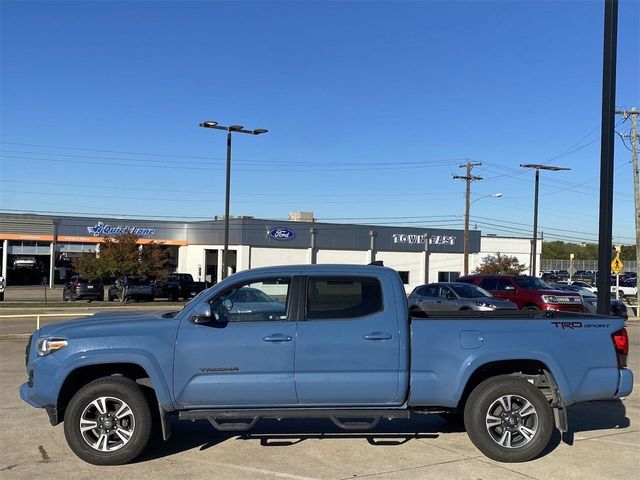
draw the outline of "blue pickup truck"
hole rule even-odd
[[[567,431],[566,406],[579,402],[625,397],[632,391],[633,375],[626,367],[628,340],[623,319],[566,313],[499,312],[409,317],[404,287],[396,271],[381,266],[309,265],[255,269],[240,272],[198,295],[180,311],[163,314],[98,314],[90,318],[45,326],[31,336],[26,351],[27,382],[20,386],[20,397],[33,406],[46,409],[52,426],[62,422],[69,447],[82,459],[93,464],[110,465],[132,462],[148,444],[156,421],[165,440],[171,435],[171,416],[184,420],[205,419],[221,431],[250,429],[261,418],[329,418],[342,429],[372,429],[380,419],[408,418],[413,414],[435,413],[462,416],[469,438],[488,458],[508,462],[526,461],[538,456],[548,443],[555,427]]]

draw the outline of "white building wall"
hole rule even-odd
[[[308,249],[295,249],[275,248],[253,247],[251,249],[251,256],[250,267],[255,268],[268,266],[285,265],[289,265],[308,264]]]
[[[219,246],[188,245],[190,246],[180,246],[178,254],[178,272],[183,273],[190,273],[196,281],[204,281],[205,248],[208,249],[215,249],[222,248]]]
[[[310,264],[310,249],[296,249],[234,246],[229,249],[237,252],[237,271],[268,266]],[[481,263],[484,257],[499,253],[518,257],[519,262],[528,266],[530,254],[530,239],[523,238],[482,237],[480,253],[470,255],[469,265],[471,273]],[[425,252],[409,252],[375,251],[375,260],[382,260],[384,265],[399,271],[409,272],[409,283],[404,287],[409,292],[425,282]],[[204,276],[205,249],[222,250],[222,245],[191,245],[180,247],[178,257],[178,272],[189,273],[198,278],[199,269]],[[354,264],[365,265],[370,262],[370,251],[365,251],[317,249],[317,264]],[[456,272],[463,275],[463,254],[431,253],[429,260],[429,282],[438,282],[439,272]],[[542,240],[538,241],[538,255],[541,253]]]
[[[369,254],[367,250],[358,251],[336,250],[331,250],[326,249],[317,251],[317,264],[357,264],[361,265],[370,263],[369,260]]]

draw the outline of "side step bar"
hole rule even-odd
[[[179,420],[193,420],[207,419],[217,430],[228,431],[243,431],[251,429],[260,419],[272,419],[313,418],[328,418],[338,427],[347,430],[369,430],[374,428],[382,418],[389,419],[410,419],[410,411],[405,409],[303,409],[293,408],[279,410],[269,409],[193,410],[179,412]]]

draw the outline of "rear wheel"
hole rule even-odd
[[[118,465],[130,462],[140,454],[150,441],[152,428],[152,417],[149,404],[141,388],[131,379],[120,377],[104,377],[88,384],[79,390],[70,401],[65,413],[64,430],[68,444],[75,454],[84,461],[97,465]]]
[[[483,382],[473,390],[466,404],[464,413],[465,427],[472,442],[484,454],[493,460],[505,462],[524,462],[537,457],[548,444],[554,428],[552,411],[548,401],[539,389],[522,378],[505,375],[489,379]]]
[[[541,312],[541,309],[535,305],[526,305],[523,309],[525,311]]]

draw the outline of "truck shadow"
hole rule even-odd
[[[606,430],[623,429],[630,426],[630,421],[626,414],[626,408],[624,404],[621,400],[608,400],[587,402],[574,405],[568,408],[568,416],[569,430],[562,435],[562,441],[572,446],[574,439],[574,434],[580,432],[585,432],[597,430]]]
[[[261,446],[270,447],[286,447],[298,444],[309,439],[365,439],[369,444],[379,446],[397,446],[419,439],[434,439],[439,437],[440,433],[459,432],[464,430],[452,427],[435,415],[430,416],[418,416],[410,420],[381,421],[375,429],[364,431],[349,431],[340,429],[329,420],[317,419],[260,420],[252,430],[244,432],[224,432],[216,430],[206,421],[202,420],[188,422],[173,420],[172,425],[173,435],[167,442],[163,442],[158,434],[154,443],[136,462],[146,462],[196,448],[203,451],[229,440],[258,441]]]
[[[317,419],[261,420],[252,430],[245,432],[223,432],[215,430],[207,421],[188,422],[173,420],[172,425],[173,435],[166,443],[156,435],[157,440],[136,462],[144,462],[169,456],[196,448],[203,451],[232,439],[244,441],[258,441],[262,447],[289,447],[303,442],[309,439],[364,439],[371,445],[386,447],[400,446],[409,442],[424,439],[437,439],[442,434],[464,432],[464,427],[451,424],[443,420],[437,415],[415,415],[411,420],[401,420],[381,421],[375,429],[366,431],[349,431],[338,428],[329,420]],[[624,404],[618,400],[613,401],[595,401],[569,407],[568,411],[570,431],[562,435],[555,429],[550,442],[540,456],[544,456],[553,451],[562,440],[571,446],[575,433],[588,431],[627,428],[630,424]]]

